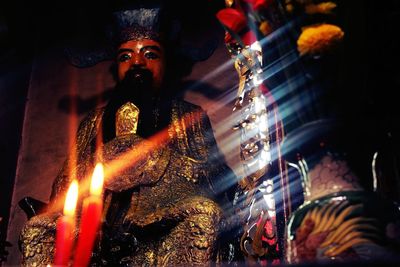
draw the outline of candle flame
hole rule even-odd
[[[90,192],[91,195],[100,196],[102,191],[104,179],[104,171],[103,164],[99,163],[97,163],[93,172],[93,173],[91,181]]]
[[[75,212],[78,196],[78,184],[77,180],[73,180],[69,188],[67,193],[63,211],[64,215],[71,216],[73,216]]]

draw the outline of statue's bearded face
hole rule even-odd
[[[139,40],[130,40],[120,45],[118,49],[117,61],[118,67],[118,77],[120,82],[126,78],[140,81],[143,79],[148,79],[153,89],[157,91],[161,88],[165,69],[165,59],[164,50],[160,43],[156,41],[148,39],[143,39]]]

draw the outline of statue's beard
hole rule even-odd
[[[138,130],[137,134],[143,137],[149,137],[159,130],[165,124],[161,124],[158,117],[159,111],[159,101],[154,84],[153,74],[150,70],[142,68],[134,68],[127,71],[123,80],[118,83],[113,95],[110,100],[106,108],[104,115],[103,127],[104,135],[104,141],[111,140],[115,135],[115,115],[118,109],[125,103],[130,102],[137,106],[140,111],[139,115]]]
[[[153,85],[154,81],[152,72],[150,70],[143,68],[132,68],[126,72],[124,79],[120,81],[117,87],[118,92],[115,93],[119,94],[122,98],[121,100],[134,102],[133,103],[138,106],[149,105],[153,102],[156,95],[156,91]]]

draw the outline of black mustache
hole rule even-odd
[[[127,84],[136,85],[148,86],[152,84],[153,79],[153,75],[151,71],[147,69],[143,68],[132,68],[127,71],[124,78],[123,82],[126,82]]]
[[[145,68],[134,68],[136,67],[130,69],[125,73],[125,77],[117,84],[116,90],[113,97],[114,101],[119,104],[123,104],[122,102],[129,100],[135,103],[135,105],[140,105],[144,102],[151,100],[153,96],[153,75],[151,71]]]

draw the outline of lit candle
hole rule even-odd
[[[83,201],[83,203],[81,219],[79,235],[76,251],[75,253],[74,266],[85,267],[83,266],[88,266],[93,248],[94,242],[96,238],[98,228],[100,224],[103,204],[101,197],[102,190],[103,186],[104,174],[103,165],[100,163],[98,163],[95,168],[92,176],[90,190],[90,196],[86,197]]]
[[[73,242],[73,232],[75,228],[75,215],[74,217],[78,195],[78,182],[74,179],[68,190],[65,201],[63,213],[64,215],[58,219],[57,223],[56,238],[56,244],[54,260],[54,265],[58,265],[63,266],[68,264],[71,253],[72,246]]]

